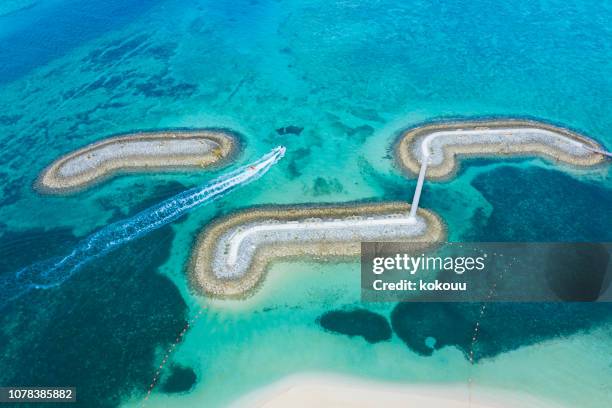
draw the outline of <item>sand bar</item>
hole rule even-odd
[[[408,219],[409,205],[401,202],[386,202],[388,203],[309,206],[284,206],[255,208],[232,214],[212,224],[201,233],[194,248],[190,266],[190,275],[194,288],[210,296],[227,298],[247,296],[263,280],[267,266],[273,259],[304,258],[322,260],[359,256],[361,241],[398,241],[421,242],[426,246],[445,239],[445,228],[439,217],[427,210],[419,209],[415,220]]]
[[[237,151],[239,143],[238,135],[227,130],[215,129],[202,129],[200,130],[173,130],[153,132],[143,132],[124,134],[96,142],[64,156],[54,162],[42,172],[37,182],[37,189],[47,193],[58,193],[80,189],[122,172],[172,171],[202,168],[219,164]]]
[[[606,152],[604,148],[595,141],[570,130],[539,122],[522,120],[488,120],[484,121],[463,121],[432,124],[410,129],[402,133],[395,148],[396,158],[402,168],[412,174],[417,174],[424,157],[428,157],[428,165],[426,177],[430,179],[445,179],[451,177],[458,169],[457,156],[476,157],[507,156],[540,156],[555,162],[561,162],[575,167],[594,166],[604,161],[607,156],[597,151]]]
[[[449,384],[445,385],[423,384],[422,385],[389,383],[321,373],[306,374],[291,375],[273,384],[246,395],[230,406],[234,408],[281,408],[288,407],[303,408],[316,407],[371,408],[375,407],[398,408],[510,408],[520,407],[541,408],[561,408],[560,405],[524,394],[473,386],[471,392],[466,384]]]

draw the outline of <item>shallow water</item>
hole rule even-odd
[[[281,2],[264,0],[183,2],[179,1],[130,2],[117,16],[116,3],[57,1],[40,4],[0,17],[0,77],[0,274],[10,273],[35,261],[63,253],[82,237],[185,189],[208,181],[226,169],[176,174],[127,175],[68,196],[42,196],[31,188],[40,172],[60,155],[111,134],[164,127],[227,127],[244,134],[244,150],[235,160],[242,165],[280,144],[288,146],[286,157],[262,179],[120,250],[120,255],[101,258],[58,289],[21,300],[0,321],[0,366],[0,384],[77,385],[81,406],[140,405],[161,359],[185,324],[207,300],[189,292],[185,269],[195,236],[213,217],[256,204],[410,199],[416,182],[403,177],[393,163],[391,146],[399,130],[434,119],[481,116],[532,117],[573,128],[612,149],[612,64],[612,6],[596,1],[498,4],[457,2],[325,1]],[[612,335],[610,324],[594,318],[569,331],[555,330],[525,342],[471,365],[458,346],[450,345],[425,356],[412,349],[397,336],[377,344],[325,331],[316,321],[325,312],[364,307],[391,319],[394,304],[360,305],[358,264],[282,264],[273,267],[261,292],[247,302],[212,302],[173,354],[171,363],[194,370],[197,382],[190,394],[165,393],[163,385],[173,370],[167,370],[146,406],[222,406],[240,394],[292,372],[323,370],[405,382],[461,382],[516,389],[576,406],[598,407],[610,399]],[[451,240],[494,241],[608,241],[612,239],[610,166],[586,171],[558,167],[538,159],[508,161],[474,160],[462,163],[458,176],[449,182],[425,184],[421,204],[444,217]],[[279,135],[275,129],[288,126],[304,127],[300,135]],[[563,320],[564,310],[546,312]],[[53,18],[56,24],[36,24]]]

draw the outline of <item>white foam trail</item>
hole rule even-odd
[[[223,175],[204,185],[187,190],[154,206],[140,212],[128,219],[110,224],[79,242],[68,255],[51,259],[26,267],[12,275],[0,277],[0,308],[33,289],[44,289],[57,286],[63,283],[88,262],[173,221],[192,209],[217,199],[231,191],[261,177],[284,156],[285,147],[279,146],[253,163]]]

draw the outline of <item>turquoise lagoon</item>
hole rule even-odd
[[[531,117],[573,128],[612,148],[612,5],[598,2],[526,1],[492,5],[486,2],[302,1],[204,1],[98,2],[61,0],[13,5],[0,15],[0,205],[0,274],[9,274],[23,266],[68,251],[79,238],[187,188],[208,181],[224,170],[171,174],[148,174],[119,177],[76,194],[44,197],[31,188],[41,170],[60,155],[108,135],[132,130],[177,127],[228,127],[244,135],[244,148],[233,167],[259,156],[280,143],[288,147],[287,156],[262,179],[92,263],[59,288],[32,294],[8,306],[0,317],[0,385],[75,385],[82,407],[141,406],[159,363],[187,322],[206,308],[171,356],[146,406],[224,406],[239,396],[292,373],[322,371],[414,384],[455,382],[524,392],[570,406],[601,407],[612,404],[612,309],[603,305],[501,305],[481,322],[491,333],[482,346],[494,352],[470,364],[459,342],[428,353],[413,351],[404,341],[405,331],[377,344],[324,331],[316,320],[327,311],[366,308],[403,327],[415,316],[431,316],[410,326],[416,336],[428,335],[443,344],[456,330],[471,331],[470,310],[456,309],[468,325],[456,327],[438,308],[408,311],[394,304],[360,304],[358,264],[281,263],[274,265],[261,292],[244,302],[213,302],[189,291],[185,268],[196,234],[215,217],[253,205],[368,200],[410,199],[416,181],[404,178],[393,164],[391,145],[401,129],[432,120],[462,117]],[[585,171],[562,169],[538,159],[508,161],[476,160],[464,163],[458,177],[447,183],[427,183],[421,204],[439,213],[448,225],[451,241],[611,241],[612,182],[607,168]],[[274,129],[291,125],[304,128],[300,135],[279,135]]]

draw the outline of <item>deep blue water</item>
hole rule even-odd
[[[0,25],[4,23],[9,27],[6,34],[0,33],[0,83],[8,82],[26,74],[31,70],[65,54],[74,48],[105,33],[118,29],[154,5],[160,0],[107,0],[101,1],[79,0],[62,0],[38,5],[0,18]]]

